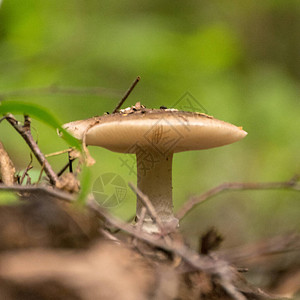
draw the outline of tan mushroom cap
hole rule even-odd
[[[86,120],[70,122],[63,127],[79,140],[83,139],[84,134],[86,134],[86,145],[100,146],[115,152],[126,153],[136,153],[136,145],[144,147],[153,147],[164,153],[174,153],[184,151],[205,149],[222,146],[233,143],[245,137],[248,134],[242,128],[201,113],[187,112],[174,110],[144,109],[145,110],[128,113],[120,113],[91,118]]]

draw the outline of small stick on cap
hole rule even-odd
[[[123,97],[115,108],[112,113],[116,113],[123,104],[130,94],[134,88],[140,80],[140,76],[138,76],[135,80],[131,86],[127,91]]]

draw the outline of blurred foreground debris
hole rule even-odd
[[[98,228],[98,221],[95,215],[90,211],[81,211],[73,207],[68,204],[50,197],[39,191],[37,192],[24,194],[19,204],[13,205],[4,205],[0,206],[0,251],[14,250],[35,247],[73,248],[87,248],[94,238],[99,237]]]
[[[108,242],[98,242],[88,250],[76,252],[74,251],[43,249],[35,249],[20,251],[16,253],[8,253],[1,255],[0,262],[0,299],[15,299],[85,299],[89,300],[100,299],[119,299],[138,300],[149,299],[149,296],[158,292],[156,288],[161,284],[160,289],[164,289],[173,297],[175,294],[172,281],[158,282],[153,270],[141,257],[130,250],[113,244]],[[163,269],[167,276],[174,280],[170,274],[170,270]],[[170,297],[160,299],[172,299]]]
[[[12,300],[35,299],[80,299],[84,300],[95,299],[159,299],[280,299],[276,297],[271,297],[260,290],[251,286],[234,266],[229,266],[225,260],[221,260],[216,256],[198,255],[183,244],[183,238],[178,232],[170,235],[168,244],[161,237],[139,232],[131,225],[118,220],[103,212],[101,218],[97,210],[80,208],[71,204],[39,191],[22,192],[22,196],[19,204],[0,207],[0,299]],[[209,252],[213,249],[220,239],[215,230],[207,232],[203,237],[211,236],[212,241]],[[115,227],[123,230],[115,235],[105,226],[107,221]],[[129,236],[136,237],[135,244]]]

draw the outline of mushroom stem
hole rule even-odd
[[[137,187],[145,194],[146,194],[154,207],[157,215],[165,225],[167,225],[169,229],[177,227],[178,221],[173,214],[172,189],[172,165],[173,153],[163,155],[157,152],[147,150],[137,154]],[[144,220],[143,230],[150,232],[157,232],[158,228],[153,222],[149,214],[147,213]],[[143,206],[141,200],[137,196],[137,208],[136,215],[138,219],[140,219]]]

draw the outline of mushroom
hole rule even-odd
[[[154,207],[158,216],[167,228],[171,230],[178,226],[178,221],[173,214],[172,187],[172,161],[174,153],[185,151],[206,149],[230,144],[243,138],[248,134],[241,128],[219,120],[202,113],[179,111],[175,109],[147,109],[143,106],[135,106],[110,115],[105,115],[84,120],[71,122],[64,125],[67,130],[78,139],[83,140],[84,136],[87,145],[99,146],[115,152],[136,154],[137,166],[137,183],[138,189],[148,196]],[[147,213],[143,223],[143,230],[149,232],[158,232],[159,230]],[[140,218],[143,205],[141,201],[137,196],[136,219]]]

